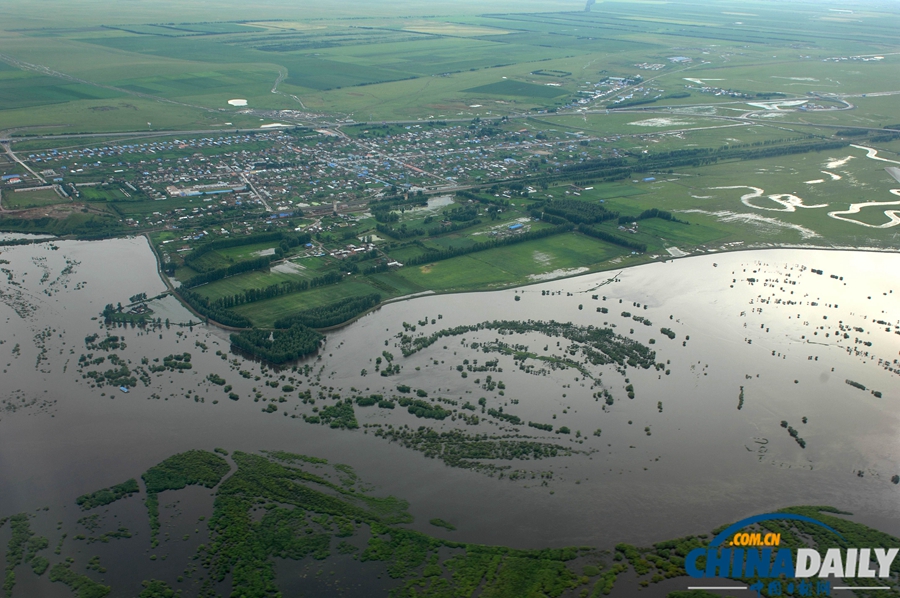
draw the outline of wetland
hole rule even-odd
[[[327,333],[315,354],[277,367],[234,350],[228,332],[202,323],[170,297],[145,301],[153,313],[149,322],[107,321],[103,307],[166,293],[145,237],[101,241],[66,241],[4,248],[2,311],[3,395],[0,399],[0,474],[7,483],[0,499],[2,514],[36,513],[32,526],[78,565],[58,559],[35,582],[20,572],[16,595],[34,584],[77,584],[90,553],[108,572],[96,579],[118,596],[141,590],[127,573],[130,558],[148,563],[146,576],[197,594],[222,590],[211,555],[186,583],[183,568],[199,545],[225,532],[198,520],[215,512],[232,467],[281,463],[264,450],[311,455],[352,472],[328,491],[408,500],[408,514],[391,523],[407,531],[383,531],[385,521],[363,518],[352,525],[373,526],[375,539],[354,548],[306,534],[304,544],[274,552],[279,584],[315,576],[316,551],[335,549],[335,578],[345,579],[357,565],[372,575],[369,585],[336,584],[344,595],[362,595],[363,587],[399,588],[432,564],[461,562],[447,552],[459,542],[529,551],[591,546],[595,552],[543,559],[565,592],[593,588],[600,576],[580,585],[572,562],[614,572],[613,547],[620,543],[641,546],[703,532],[753,513],[807,504],[824,504],[855,513],[857,521],[897,535],[896,453],[900,326],[895,293],[900,292],[896,253],[780,249],[715,253],[499,291],[418,297],[385,305],[347,326]],[[168,472],[172,455],[213,449],[200,475]],[[110,530],[79,534],[85,504],[105,517]],[[279,527],[314,525],[265,507]],[[409,542],[425,547],[403,565],[391,565]],[[327,510],[336,532],[343,521]],[[379,580],[376,562],[389,568]]]

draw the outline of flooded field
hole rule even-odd
[[[171,296],[148,302],[158,326],[106,328],[101,312],[143,292],[150,298],[166,292],[144,238],[94,242],[62,242],[5,248],[0,253],[0,363],[3,383],[0,387],[0,516],[49,506],[50,518],[72,526],[80,515],[73,498],[129,479],[175,453],[192,449],[285,450],[348,464],[379,493],[409,500],[414,529],[454,540],[532,548],[586,545],[609,548],[618,542],[644,544],[708,529],[749,515],[791,505],[825,504],[855,512],[857,520],[894,534],[900,533],[896,509],[900,463],[897,407],[900,402],[900,255],[866,252],[767,250],[701,256],[494,292],[428,296],[390,304],[329,336],[319,356],[278,371],[232,353],[226,332],[204,326],[178,326],[192,318]],[[539,443],[541,459],[490,456],[448,465],[447,446],[435,455],[415,433],[422,425],[438,434],[486,435],[504,443]],[[120,550],[104,545],[104,562],[125,581],[128,559],[148,554],[149,527],[141,503],[131,499],[116,513],[141,537]],[[161,505],[163,531],[178,537],[197,520],[187,498],[210,501],[208,491],[191,489]],[[348,397],[358,427],[326,424]],[[173,563],[153,562],[160,577],[183,566],[186,548],[169,548]],[[124,366],[133,379],[122,392],[113,371]],[[435,517],[451,522],[456,532],[437,530],[426,522]],[[391,407],[357,399],[379,394]],[[606,327],[615,334],[598,340],[594,332]]]

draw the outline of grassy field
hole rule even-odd
[[[11,210],[38,207],[58,204],[71,200],[64,200],[55,190],[51,189],[20,192],[7,191],[3,193],[2,202],[3,208]]]
[[[505,247],[488,250],[469,255],[415,267],[404,268],[392,276],[408,281],[410,288],[432,289],[437,291],[462,290],[527,283],[536,280],[535,276],[556,271],[568,271],[579,268],[591,269],[601,266],[610,259],[629,253],[618,247],[586,236],[575,234],[565,234]]]
[[[350,281],[337,285],[333,285],[238,307],[233,310],[246,316],[258,327],[271,327],[276,319],[292,314],[297,311],[328,304],[347,297],[361,296],[379,292],[383,295],[383,299],[387,299],[383,291],[364,282]]]
[[[854,14],[863,25],[840,19],[824,7],[758,1],[741,21],[723,11],[698,11],[695,5],[675,2],[664,15],[650,3],[616,2],[592,12],[572,11],[569,2],[541,3],[542,14],[523,12],[529,3],[444,3],[445,10],[422,19],[419,6],[409,5],[400,19],[397,4],[352,8],[354,20],[344,19],[350,9],[340,6],[301,11],[291,5],[269,5],[241,23],[238,17],[255,11],[224,1],[215,8],[180,7],[163,18],[158,5],[99,13],[92,2],[78,8],[74,21],[56,22],[46,13],[17,7],[8,22],[17,24],[0,32],[0,51],[18,61],[0,69],[0,126],[50,124],[71,130],[113,130],[148,121],[175,128],[235,120],[226,103],[229,98],[246,98],[255,109],[306,108],[366,119],[420,118],[464,115],[472,103],[491,103],[484,111],[506,112],[566,104],[576,91],[607,76],[643,75],[668,92],[685,90],[685,77],[704,79],[714,86],[749,93],[872,93],[897,90],[896,59],[886,48],[894,47],[898,14],[874,8]],[[92,119],[86,110],[132,104],[144,114],[103,114],[110,119]],[[659,105],[705,102],[718,104],[729,98],[693,92],[688,99],[659,101]],[[835,57],[880,53],[883,61],[822,61]],[[158,112],[135,102],[154,98],[176,101]],[[691,63],[671,64],[672,44],[685,48]],[[663,70],[640,72],[636,63],[664,64]],[[60,111],[46,108],[71,105],[74,110]],[[277,79],[282,94],[270,92]],[[59,0],[60,14],[71,14]],[[225,114],[205,113],[225,108]]]

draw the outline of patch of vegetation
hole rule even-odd
[[[176,593],[168,584],[163,581],[157,580],[146,580],[142,582],[143,589],[137,598],[176,598]]]
[[[647,369],[655,365],[655,352],[637,341],[618,335],[610,328],[604,328],[580,326],[572,323],[562,323],[554,321],[515,321],[497,320],[471,325],[464,325],[438,331],[428,336],[414,337],[404,333],[400,338],[400,345],[404,356],[409,356],[433,344],[442,338],[457,336],[480,330],[495,330],[502,334],[522,334],[532,332],[539,332],[548,336],[560,336],[580,344],[578,349],[591,364],[602,365],[614,363]]]
[[[49,577],[50,581],[62,583],[70,588],[77,598],[102,598],[108,595],[112,591],[111,587],[100,584],[85,575],[79,574],[71,570],[71,562],[57,564],[51,569]]]
[[[10,517],[0,520],[0,527],[8,521],[11,527],[11,535],[5,556],[6,568],[2,588],[5,598],[11,598],[13,589],[16,583],[15,568],[22,563],[30,565],[35,574],[40,576],[45,572],[48,565],[47,559],[36,554],[49,546],[49,540],[45,537],[37,535],[31,530],[29,516],[24,512]]]
[[[80,506],[82,510],[89,510],[101,506],[107,505],[129,496],[140,491],[137,481],[132,478],[123,483],[96,491],[92,493],[83,495],[76,499],[76,504]]]
[[[450,523],[442,519],[438,518],[434,518],[430,520],[429,519],[429,523],[434,526],[443,528],[449,531],[455,531],[456,527]]]
[[[498,460],[536,460],[561,456],[571,456],[574,450],[558,445],[533,441],[526,436],[512,435],[495,436],[481,435],[470,435],[458,430],[439,432],[426,427],[415,429],[388,427],[376,425],[375,435],[398,443],[407,448],[421,452],[427,457],[440,459],[449,466],[471,469],[487,473],[500,472],[511,467],[497,465],[491,462]]]
[[[229,335],[233,345],[250,354],[275,364],[282,364],[316,352],[323,338],[321,334],[303,325],[296,324],[287,329],[271,331],[256,329]]]
[[[325,328],[341,324],[352,319],[358,315],[379,304],[381,300],[381,295],[376,293],[358,297],[350,297],[322,306],[301,311],[288,317],[276,320],[274,324],[275,328],[283,329],[290,328],[297,324],[313,328]]]
[[[349,429],[355,429],[359,427],[358,423],[355,417],[352,400],[348,399],[339,400],[336,404],[319,409],[318,416],[307,417],[306,421],[310,423],[320,423],[324,425],[328,425],[332,428]]]
[[[151,529],[151,544],[154,548],[158,543],[157,536],[160,528],[158,494],[168,490],[178,490],[190,485],[198,485],[210,488],[214,487],[231,468],[221,456],[207,451],[193,450],[178,454],[149,469],[142,475],[147,491],[146,503]]]

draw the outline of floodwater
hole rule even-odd
[[[165,291],[146,240],[137,238],[92,242],[62,242],[0,249],[0,354],[0,516],[49,506],[51,519],[75,524],[74,497],[132,478],[173,453],[195,448],[241,450],[282,449],[349,464],[378,492],[408,499],[418,530],[460,541],[527,547],[590,545],[608,548],[619,542],[643,544],[708,530],[743,517],[791,505],[825,504],[852,511],[860,521],[900,535],[896,506],[900,487],[890,479],[900,473],[900,364],[900,254],[866,252],[781,249],[712,254],[494,292],[429,296],[393,303],[330,335],[320,357],[303,362],[321,374],[321,386],[347,396],[360,392],[392,394],[399,383],[463,404],[485,397],[487,405],[530,421],[570,427],[571,435],[552,434],[521,425],[518,431],[580,451],[571,457],[497,463],[527,472],[517,481],[454,468],[360,430],[340,431],[286,416],[313,412],[296,398],[239,373],[265,376],[260,364],[231,354],[226,333],[205,326],[177,327],[191,316],[169,297],[150,306],[172,327],[153,331],[117,328],[127,346],[114,352],[134,365],[173,353],[191,352],[194,368],[186,373],[165,372],[125,394],[114,388],[92,388],[76,367],[88,334],[105,334],[99,312],[142,291],[151,297]],[[416,335],[456,326],[500,319],[569,321],[583,325],[616,325],[615,332],[651,345],[663,370],[598,366],[554,370],[532,359],[538,374],[522,372],[512,357],[471,346],[498,339],[540,355],[567,357],[568,340],[534,333],[508,336],[490,329],[445,338],[405,359],[396,343],[405,323],[416,326]],[[457,427],[471,433],[511,433],[512,426],[481,414],[481,424],[417,419],[403,409],[355,408],[359,424],[428,425],[442,431]],[[120,514],[142,538],[108,550],[110,562],[147,553],[149,529],[139,503],[132,498]],[[498,360],[502,372],[460,374],[462,360]],[[383,350],[392,353],[401,373],[383,378],[374,370]],[[272,415],[253,400],[254,387],[267,397],[289,396]],[[225,378],[241,398],[236,402],[205,378],[213,373]],[[452,522],[458,531],[445,532],[426,524],[436,516]],[[487,373],[505,385],[504,394],[482,388]],[[182,525],[161,510],[174,538]],[[604,388],[615,397],[612,406],[593,395]],[[807,444],[803,449],[780,422],[787,422]],[[313,377],[301,377],[297,390],[309,389]],[[542,486],[540,474],[550,472],[553,480]],[[673,340],[659,332],[664,326],[676,333]],[[635,397],[629,400],[625,385],[633,384]]]

